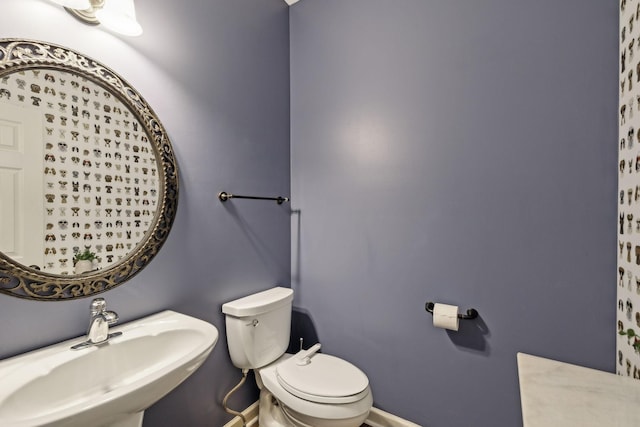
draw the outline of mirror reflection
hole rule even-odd
[[[5,75],[0,80],[0,202],[7,215],[3,217],[0,250],[23,265],[36,266],[43,271],[58,274],[71,274],[106,267],[122,259],[141,242],[155,214],[159,189],[155,157],[144,129],[128,108],[107,90],[79,75],[52,69],[24,70]],[[89,267],[77,268],[77,258],[88,258],[93,264]]]
[[[139,93],[112,70],[96,61],[68,48],[44,42],[16,39],[0,39],[0,293],[31,299],[62,299],[89,296],[120,285],[143,269],[157,253],[167,237],[176,214],[178,188],[177,167],[171,144],[158,118]]]

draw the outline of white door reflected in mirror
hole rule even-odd
[[[43,133],[42,117],[38,112],[4,103],[0,103],[0,251],[26,266],[34,265],[43,266],[44,258],[44,242],[42,238],[44,234],[44,185],[42,177],[43,163]]]

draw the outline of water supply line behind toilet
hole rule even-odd
[[[245,368],[241,370],[243,375],[239,383],[228,392],[225,396],[222,402],[222,406],[226,412],[239,417],[242,419],[242,423],[243,427],[246,427],[247,422],[244,415],[242,413],[229,408],[228,409],[227,402],[228,400],[234,392],[238,390],[244,383],[246,381],[249,369]]]

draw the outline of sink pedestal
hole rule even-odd
[[[122,420],[109,425],[103,427],[142,427],[142,423],[143,419],[144,411],[137,413],[132,415]]]

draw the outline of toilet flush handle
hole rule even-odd
[[[322,344],[318,343],[313,346],[307,350],[302,350],[297,353],[294,357],[296,358],[296,364],[300,366],[308,365],[311,361],[311,357],[320,350]]]

